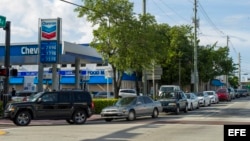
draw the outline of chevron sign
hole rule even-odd
[[[41,20],[41,40],[56,40],[57,38],[57,20],[55,19],[50,19],[48,20]]]

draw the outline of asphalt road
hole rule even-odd
[[[109,141],[113,140],[118,141],[177,141],[223,141],[223,126],[226,124],[231,124],[250,125],[250,97],[234,99],[232,102],[222,102],[218,104],[214,104],[208,107],[202,107],[199,109],[178,115],[162,113],[160,114],[159,118],[153,119],[149,117],[138,118],[137,120],[133,121],[119,120],[115,120],[111,122],[106,122],[103,120],[89,120],[83,125],[70,125],[63,121],[32,121],[30,125],[26,127],[21,127],[15,126],[12,122],[4,120],[0,120],[0,141]]]

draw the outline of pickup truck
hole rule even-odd
[[[173,92],[167,91],[169,92],[163,92],[159,97],[158,101],[161,102],[163,108],[163,112],[167,112],[165,113],[171,112],[175,112],[173,113],[178,114],[181,112],[179,111],[184,111],[184,113],[187,113],[188,111],[188,103],[187,98],[184,92],[182,91],[171,91]]]

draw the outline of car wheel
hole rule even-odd
[[[200,105],[198,102],[196,109],[199,109]]]
[[[20,111],[20,113],[19,111],[15,117],[14,121],[13,119],[14,124],[18,125],[19,126],[25,126],[29,125],[29,124],[31,121],[31,116],[29,112],[27,111]]]
[[[114,119],[112,118],[106,118],[105,120],[106,122],[110,122]]]
[[[126,119],[129,121],[135,120],[136,119],[135,112],[134,110],[130,110],[128,114],[128,117]]]
[[[208,106],[211,106],[211,102],[210,100]]]
[[[180,113],[180,109],[178,105],[176,108],[175,114],[178,115]]]
[[[158,110],[155,108],[154,109],[152,114],[152,118],[157,118],[159,114]]]
[[[70,124],[74,124],[74,121],[71,119],[66,119],[66,122]]]
[[[193,109],[193,104],[191,102],[190,111],[194,110]]]
[[[84,124],[86,121],[87,117],[86,112],[81,110],[78,110],[74,112],[73,117],[73,122],[76,124]]]
[[[188,106],[187,104],[184,110],[184,113],[187,113],[188,111]]]

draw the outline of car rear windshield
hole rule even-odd
[[[216,91],[219,93],[225,93],[226,91],[226,89],[220,89]]]
[[[205,95],[201,92],[197,93],[197,96],[203,96]]]
[[[213,95],[213,92],[207,92],[208,95]]]
[[[162,93],[160,97],[160,98],[165,99],[163,98],[171,99],[175,99],[176,98],[176,94],[173,92],[165,92],[167,93]]]
[[[161,86],[160,91],[165,91],[163,92],[170,91],[174,91],[174,87],[162,87]]]

